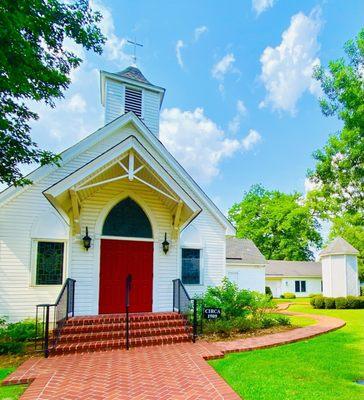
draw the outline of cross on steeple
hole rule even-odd
[[[142,47],[143,47],[143,44],[139,43],[138,44],[135,37],[134,40],[135,41],[129,40],[127,40],[127,43],[132,45],[134,46],[133,57],[132,56],[133,60],[133,62],[136,66],[136,61],[137,59],[136,54],[136,50],[137,46]]]

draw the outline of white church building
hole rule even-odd
[[[101,72],[101,100],[105,110],[105,125],[73,146],[63,152],[60,166],[49,165],[38,168],[28,176],[34,184],[24,187],[9,187],[0,194],[0,314],[15,319],[34,317],[36,304],[54,302],[66,278],[76,279],[75,300],[75,315],[92,315],[124,312],[125,306],[124,290],[126,277],[131,273],[133,282],[130,304],[131,312],[172,311],[172,280],[180,278],[191,295],[200,294],[209,286],[220,284],[226,273],[226,237],[235,235],[235,229],[223,214],[158,139],[159,115],[165,89],[150,83],[136,67],[129,67],[119,73]],[[249,266],[239,255],[230,271],[230,277],[239,279],[241,286],[254,290],[264,291],[264,264],[261,259]]]
[[[160,110],[165,92],[163,88],[150,83],[136,67],[129,67],[119,73],[101,72],[101,100],[105,110],[105,125],[62,153],[61,166],[50,165],[39,167],[27,177],[34,183],[25,187],[9,187],[0,194],[0,316],[8,316],[12,321],[34,316],[36,304],[54,303],[66,279],[71,278],[76,281],[74,296],[75,316],[122,313],[125,309],[125,283],[127,276],[131,275],[133,284],[130,301],[131,312],[171,311],[173,307],[173,280],[180,279],[191,296],[203,293],[208,286],[218,285],[225,276],[243,288],[264,292],[266,261],[252,241],[236,239],[234,228],[224,215],[158,139]],[[322,254],[324,275],[334,279],[332,274],[337,258]],[[345,267],[354,265],[350,257],[345,255]],[[344,279],[344,272],[337,279]]]

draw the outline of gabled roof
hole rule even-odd
[[[266,267],[266,277],[274,277],[278,276],[287,277],[305,277],[303,276],[322,277],[322,268],[320,262],[306,261],[297,261],[275,260],[268,260]]]
[[[167,163],[170,168],[179,179],[181,183],[191,191],[196,203],[204,205],[226,229],[227,235],[235,234],[235,229],[224,215],[184,169],[169,152],[162,143],[132,111],[128,113],[118,117],[103,127],[91,134],[62,153],[62,165],[75,158],[91,147],[122,127],[128,124],[132,124],[141,134],[144,142],[154,150],[162,162]],[[29,179],[33,180],[33,184],[38,182],[46,176],[55,171],[59,167],[51,165],[47,165],[38,168],[27,176]],[[17,187],[11,186],[0,193],[0,204],[19,194],[28,188]]]
[[[320,254],[320,257],[332,255],[356,255],[360,252],[356,249],[349,243],[341,237],[337,237],[322,250]]]
[[[133,66],[130,66],[121,71],[116,73],[118,75],[122,77],[137,81],[143,83],[150,85],[152,84],[147,80],[139,69]]]
[[[258,264],[262,265],[266,263],[265,257],[262,254],[252,241],[248,239],[241,239],[233,237],[227,237],[226,240],[226,259],[228,264]]]

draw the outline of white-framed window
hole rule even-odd
[[[295,283],[295,292],[297,293],[306,292],[306,281],[302,281],[296,280]]]
[[[67,242],[65,240],[47,239],[33,239],[32,244],[33,251],[32,258],[32,284],[36,286],[55,285],[62,285],[65,277],[66,253]]]
[[[181,268],[180,275],[182,283],[186,285],[203,285],[204,277],[203,259],[204,247],[200,233],[197,227],[193,225],[190,225],[182,231],[180,240]]]
[[[201,284],[201,262],[202,256],[201,258],[202,249],[183,248],[181,249],[182,253],[181,258],[182,262],[181,271],[181,279],[183,284],[190,285],[197,285]]]

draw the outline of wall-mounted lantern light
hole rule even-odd
[[[83,239],[83,244],[85,249],[86,249],[87,252],[90,247],[91,247],[91,243],[92,239],[91,238],[88,234],[88,227],[86,227],[86,234],[83,238],[82,241]]]
[[[169,250],[169,246],[170,244],[167,240],[167,233],[165,233],[165,237],[163,242],[162,244],[162,248],[164,253],[167,254]]]

